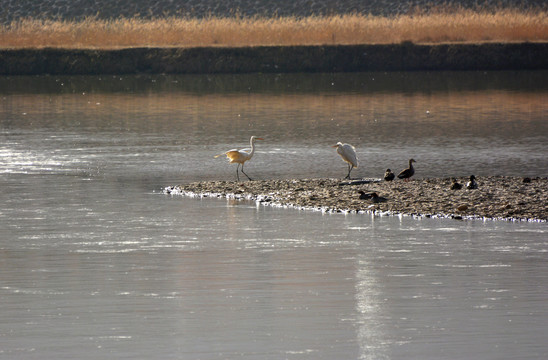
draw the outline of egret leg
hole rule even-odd
[[[238,163],[236,171],[237,176],[237,180],[238,182],[240,181],[239,178],[239,171],[240,163]]]
[[[345,179],[350,179],[350,175],[351,171],[353,168],[353,166],[349,164],[348,165],[349,170],[347,176],[346,175]]]
[[[242,164],[241,172],[250,180],[253,180],[244,172],[243,167],[244,169],[244,164]]]

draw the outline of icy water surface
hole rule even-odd
[[[546,72],[526,73],[449,73],[183,77],[1,78],[0,147],[0,357],[12,359],[178,358],[183,359],[536,359],[547,357],[546,333],[548,321],[548,240],[546,224],[442,220],[331,214],[264,207],[249,202],[171,197],[161,194],[162,187],[192,180],[233,179],[235,168],[212,155],[247,143],[250,134],[265,137],[245,171],[259,178],[343,176],[346,168],[331,146],[336,140],[354,143],[363,162],[356,175],[380,176],[386,167],[402,168],[410,155],[417,160],[417,176],[486,175],[547,176],[546,85]]]

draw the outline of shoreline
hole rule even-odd
[[[331,213],[353,213],[386,216],[400,215],[433,218],[450,218],[458,220],[472,219],[485,220],[499,220],[533,222],[548,222],[548,178],[528,178],[501,176],[478,177],[478,189],[470,189],[451,190],[452,178],[436,178],[412,179],[408,182],[397,180],[388,182],[377,179],[359,179],[351,181],[342,181],[338,179],[308,179],[262,180],[238,182],[234,181],[204,181],[166,187],[162,192],[167,195],[177,195],[202,198],[208,197],[255,201],[260,204]],[[376,202],[371,199],[360,200],[360,190],[368,194],[374,192],[387,199],[383,202]],[[460,176],[457,182],[465,186],[468,179]]]
[[[54,48],[32,49],[0,49],[0,75],[8,76],[27,75],[72,75],[125,74],[217,74],[226,73],[241,74],[245,73],[346,72],[391,71],[439,71],[443,70],[472,71],[521,70],[548,70],[548,42],[488,43],[416,44],[408,41],[397,44],[355,45],[268,46],[236,47],[156,48],[127,48],[114,50],[88,49],[60,49]]]

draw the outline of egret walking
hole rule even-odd
[[[344,144],[339,142],[332,147],[337,148],[337,153],[341,156],[344,161],[348,163],[348,173],[345,179],[350,179],[350,174],[352,169],[358,167],[358,161],[355,149],[352,145],[348,144]]]
[[[220,157],[218,156],[226,155],[229,160],[229,163],[238,163],[237,170],[236,168],[237,179],[239,182],[239,169],[241,164],[241,171],[249,180],[253,180],[244,172],[244,163],[252,158],[254,154],[255,150],[255,140],[265,140],[259,137],[251,136],[250,140],[250,144],[251,148],[239,149],[233,149],[223,153],[216,155],[215,158]]]

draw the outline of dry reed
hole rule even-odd
[[[203,19],[170,17],[150,20],[136,18],[108,20],[90,18],[80,21],[65,21],[22,19],[0,27],[0,48],[70,48],[107,49],[137,47],[196,47],[219,46],[233,47],[248,46],[345,44],[382,44],[409,41],[417,43],[470,42],[501,42],[548,41],[548,13],[544,10],[535,11],[531,10],[502,9],[492,12],[460,9],[453,11],[444,11],[412,14],[393,17],[384,17],[355,14],[298,18],[294,17],[264,18],[246,18],[242,17],[222,18],[211,17]]]

